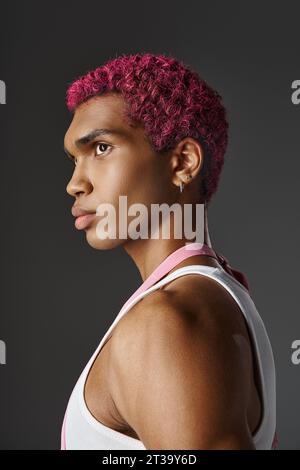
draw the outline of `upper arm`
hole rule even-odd
[[[149,301],[136,306],[140,311],[135,313],[135,321],[124,322],[116,337],[112,350],[112,365],[111,371],[114,385],[114,400],[120,413],[137,434],[147,449],[254,449],[253,443],[248,429],[246,413],[248,400],[249,384],[239,349],[227,327],[213,320],[212,312],[206,311],[196,316],[189,312],[184,312],[163,296],[158,296],[155,301]],[[207,321],[201,318],[209,318],[210,312],[212,319]]]

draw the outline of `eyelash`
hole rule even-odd
[[[104,142],[96,142],[94,145],[95,148],[100,145],[106,145],[107,147],[111,147],[113,146]],[[75,166],[76,164],[76,158],[74,158],[70,156],[71,157],[69,157],[74,164]],[[101,154],[96,154],[96,157],[103,155]],[[105,154],[105,151],[104,152]]]
[[[104,142],[98,142],[96,143],[95,144],[95,148],[96,148],[101,145],[104,145],[108,147],[112,147],[113,146]],[[97,157],[103,155],[101,154],[96,154]],[[106,152],[104,151],[103,151],[104,153]]]

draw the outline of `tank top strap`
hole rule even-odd
[[[232,267],[224,256],[218,253],[212,248],[205,244],[196,242],[187,243],[173,252],[164,259],[124,304],[122,310],[126,308],[131,301],[142,292],[148,289],[157,282],[177,265],[182,261],[192,256],[202,255],[211,256],[217,260],[225,271],[235,278],[249,291],[249,283],[245,275]]]
[[[217,256],[215,252],[212,248],[205,244],[193,242],[194,243],[188,243],[173,252],[164,259],[154,270],[148,277],[132,295],[126,302],[123,306],[122,310],[126,308],[128,303],[129,303],[138,295],[151,287],[182,261],[192,256],[200,255],[204,255],[211,256],[217,259]]]

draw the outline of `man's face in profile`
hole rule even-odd
[[[74,162],[74,171],[66,189],[68,193],[75,198],[74,205],[84,210],[96,212],[98,204],[109,203],[114,207],[116,212],[116,239],[108,239],[102,240],[97,236],[96,227],[101,217],[96,214],[85,228],[87,240],[92,247],[100,249],[112,248],[126,241],[118,238],[119,202],[119,195],[127,196],[127,206],[136,203],[142,203],[149,208],[152,203],[168,202],[168,184],[172,193],[168,159],[164,156],[156,154],[145,137],[142,126],[132,127],[124,117],[125,103],[121,96],[109,94],[95,97],[81,104],[76,110],[72,121],[65,135],[64,142],[65,149]]]

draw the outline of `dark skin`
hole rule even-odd
[[[252,436],[260,424],[262,411],[260,386],[256,363],[246,322],[236,302],[220,284],[203,275],[187,275],[169,282],[162,289],[152,292],[132,307],[119,321],[91,367],[85,386],[85,401],[90,411],[98,421],[124,434],[141,440],[147,449],[255,449]],[[180,141],[172,151],[162,156],[153,150],[141,126],[131,126],[124,116],[125,104],[121,96],[110,94],[90,99],[77,108],[64,140],[65,149],[76,159],[73,175],[67,186],[67,192],[74,197],[76,206],[95,212],[99,202],[110,202],[117,210],[119,194],[128,195],[128,206],[138,201],[148,207],[153,203],[200,203],[201,171],[204,155],[200,144],[189,136]],[[100,240],[96,234],[97,215],[85,230],[87,242],[95,249],[109,249],[122,245],[135,262],[143,280],[171,253],[191,239],[114,239]],[[79,147],[75,142],[95,129],[118,129],[123,135],[102,135]],[[188,258],[177,265],[171,271],[192,264],[218,266],[218,262],[210,256],[201,255]],[[211,247],[205,206],[205,221],[204,242]],[[180,194],[179,187],[180,180],[185,183],[184,191]]]

